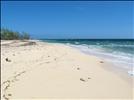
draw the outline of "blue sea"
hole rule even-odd
[[[134,76],[134,69],[133,71],[134,67],[134,39],[44,39],[42,40],[50,43],[61,43],[72,47],[80,50],[81,51],[85,53],[99,57],[102,59],[103,59],[115,65],[116,67],[126,70],[126,71],[129,75]]]

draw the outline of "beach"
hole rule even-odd
[[[71,99],[75,100],[76,99],[99,100],[133,100],[133,76],[130,76],[119,71],[119,72],[113,69],[113,65],[98,57],[92,55],[88,55],[76,49],[66,45],[62,44],[42,42],[37,40],[2,40],[1,43],[1,91],[2,93],[1,98],[4,100],[29,100],[34,99],[38,100],[42,99]]]

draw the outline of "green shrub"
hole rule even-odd
[[[12,31],[13,30],[5,29],[4,28],[0,30],[2,31],[0,32],[1,34],[1,38],[0,36],[1,40],[13,40],[26,39],[30,39],[30,35],[29,34],[25,32],[21,33]]]

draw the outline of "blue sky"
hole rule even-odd
[[[134,10],[134,3],[131,2],[133,1],[106,1],[74,1],[48,1],[50,2],[44,1],[2,1],[1,6],[1,26],[12,30],[22,32],[24,31],[30,33],[30,35],[34,38],[86,38],[90,39],[97,38],[132,38],[134,39],[133,31],[134,31],[132,23],[133,25],[134,21],[133,18]]]

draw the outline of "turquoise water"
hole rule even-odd
[[[134,75],[134,71],[133,70],[134,66],[133,62],[134,64],[134,40],[130,39],[115,39],[117,40],[111,39],[112,40],[104,39],[91,39],[93,40],[87,39],[54,39],[50,40],[46,39],[48,40],[42,40],[44,41],[52,43],[62,43],[69,46],[76,48],[83,52],[88,54],[97,56],[101,58],[110,62],[111,62],[118,67],[125,69],[130,75]]]

